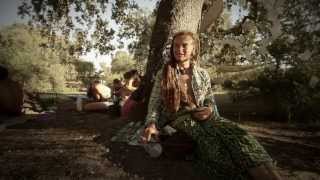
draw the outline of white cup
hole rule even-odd
[[[78,96],[76,102],[76,107],[77,111],[82,111],[83,107],[82,106],[82,97]]]

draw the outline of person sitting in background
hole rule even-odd
[[[121,99],[122,97],[121,106],[121,118],[124,119],[128,119],[128,116],[129,114],[132,110],[138,103],[135,99],[131,97],[134,92],[136,92],[139,87],[141,82],[141,78],[137,70],[132,70],[124,74],[126,84],[121,90]]]
[[[138,87],[140,83],[140,78],[139,74],[137,70],[134,69],[129,71],[124,74],[124,86],[120,89],[120,93],[121,99],[120,105],[123,106],[123,105],[129,98],[133,91],[135,91]]]
[[[144,99],[145,90],[145,86],[144,79],[142,76],[139,83],[137,81],[138,88],[134,91],[132,93],[128,99],[124,104],[121,110],[121,115],[123,120],[138,121],[144,118],[146,113],[146,109],[147,109],[145,102],[144,104],[145,97]]]
[[[121,91],[120,91],[123,86],[122,82],[120,81],[122,80],[116,79],[113,80],[112,93],[112,100],[114,103],[115,104],[119,104],[119,103],[121,99]]]
[[[87,95],[89,98],[93,98],[95,102],[96,101],[99,102],[109,100],[107,99],[111,98],[111,89],[108,87],[104,85],[97,80],[90,84],[90,85],[88,89]]]
[[[19,83],[10,79],[8,69],[2,66],[0,66],[0,114],[13,115],[19,115],[22,113],[23,109],[24,95],[23,86]]]

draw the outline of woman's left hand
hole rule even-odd
[[[192,113],[192,116],[195,120],[202,121],[209,119],[212,114],[212,108],[208,107],[201,107],[199,111],[196,111]]]

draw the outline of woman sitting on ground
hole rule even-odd
[[[128,100],[132,93],[133,92],[137,89],[140,83],[140,76],[137,70],[134,69],[129,71],[124,74],[124,86],[120,89],[120,93],[121,99],[120,105],[123,106],[126,101]]]
[[[133,91],[128,99],[124,104],[122,107],[121,112],[122,119],[126,120],[135,121],[139,121],[145,117],[146,113],[146,105],[144,105],[144,93],[145,89],[143,77],[142,76],[140,82],[136,84],[139,87],[134,91]]]
[[[137,70],[132,70],[127,73],[129,74],[125,74],[125,76],[127,79],[127,85],[123,88],[121,92],[122,97],[121,112],[121,118],[124,119],[128,119],[129,114],[139,103],[139,101],[135,97],[137,96],[132,97],[132,94],[137,94],[138,91],[137,91],[140,86],[141,80],[141,78],[138,73]]]
[[[198,38],[194,33],[183,31],[176,34],[173,38],[171,46],[171,59],[156,75],[155,82],[151,93],[146,120],[144,133],[142,139],[146,143],[150,141],[152,136],[156,136],[159,134],[158,129],[163,127],[168,124],[177,130],[186,133],[196,144],[195,154],[197,165],[213,179],[258,179],[279,180],[280,177],[272,163],[273,161],[259,142],[236,124],[219,116],[215,103],[210,81],[210,77],[206,71],[198,66],[199,54],[200,47]]]

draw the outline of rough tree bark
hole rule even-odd
[[[161,67],[164,62],[168,59],[170,55],[169,50],[171,41],[173,34],[177,32],[182,30],[186,30],[197,33],[200,31],[204,31],[208,28],[210,28],[210,23],[214,23],[222,11],[223,1],[224,0],[161,0],[159,6],[157,14],[156,22],[152,34],[150,44],[150,48],[146,71],[145,82],[146,82],[144,91],[146,102],[148,102],[150,93],[153,85],[153,79],[156,73]],[[203,9],[204,5],[207,5],[204,12]],[[205,24],[201,24],[203,18]],[[214,13],[211,11],[216,11],[220,13]],[[216,6],[216,8],[211,8],[212,6]],[[214,17],[207,17],[207,15],[212,16]]]
[[[150,44],[150,48],[147,66],[146,73],[147,82],[151,81],[156,72],[160,68],[164,61],[167,55],[168,55],[166,51],[169,48],[171,39],[173,34],[181,30],[186,30],[194,32],[198,32],[199,25],[201,18],[202,6],[204,0],[183,0],[185,1],[177,0],[162,0],[159,5],[156,22],[152,34]]]
[[[157,72],[161,67],[164,62],[169,58],[170,52],[169,50],[171,41],[173,34],[182,30],[186,30],[197,33],[200,27],[202,8],[204,1],[205,0],[161,0],[158,8],[156,21],[152,33],[150,43],[150,47],[145,78],[145,84],[143,89],[141,89],[143,92],[145,100],[141,108],[140,107],[141,112],[139,117],[134,117],[137,119],[145,119],[147,111],[147,107],[149,100],[150,94],[152,89],[154,77]]]
[[[212,27],[214,26],[216,21],[223,11],[223,0],[207,0],[204,4],[201,23],[200,30],[201,34],[203,32],[211,31]]]
[[[215,22],[218,17],[218,15],[212,18],[202,18],[216,10],[215,8],[211,8],[211,6],[218,5],[216,1],[224,1],[222,0],[161,0],[158,7],[157,16],[155,24],[152,33],[150,43],[150,47],[145,78],[145,83],[144,88],[140,89],[143,93],[145,100],[141,107],[139,107],[139,116],[132,118],[138,120],[145,119],[147,111],[147,106],[152,88],[153,84],[154,77],[158,70],[160,69],[164,62],[170,58],[170,45],[172,38],[173,34],[177,32],[182,30],[186,30],[197,33],[201,30],[205,30],[210,27],[210,21]],[[201,26],[202,19],[205,19],[206,24]],[[222,6],[217,6],[218,9],[222,9],[223,3],[218,3]],[[223,11],[219,11],[220,13]]]
[[[173,34],[182,30],[186,30],[197,33],[200,27],[202,7],[205,0],[161,0],[157,13],[156,22],[152,34],[150,44],[150,49],[148,59],[146,72],[145,81],[146,82],[144,91],[146,102],[148,102],[153,83],[153,79],[156,73],[161,67],[167,58],[168,59],[170,54],[168,50],[169,50],[170,44]]]

